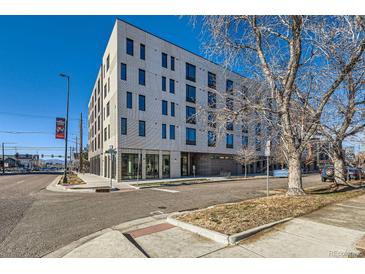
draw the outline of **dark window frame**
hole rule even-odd
[[[170,115],[173,117],[175,117],[175,103],[174,102],[170,102]]]
[[[186,101],[189,102],[195,103],[196,101],[196,87],[191,85],[186,84]]]
[[[126,54],[132,56],[134,56],[134,40],[129,38],[126,38]]]
[[[168,60],[168,55],[166,53],[162,52],[161,55],[161,63],[162,67],[167,69],[168,68],[168,64],[166,63],[168,63],[167,58]]]
[[[167,90],[167,78],[164,76],[162,76],[161,81],[161,85],[162,91],[166,92]]]
[[[122,80],[126,81],[127,79],[127,64],[123,63],[121,63],[121,80]]]
[[[208,131],[207,135],[208,141],[208,147],[216,147],[216,142],[217,138],[216,137],[216,133],[213,131]],[[209,137],[213,137],[213,139],[212,139]],[[213,140],[213,143],[212,141]]]
[[[175,71],[175,57],[174,56],[170,56],[170,67],[172,71]]]
[[[170,140],[175,140],[176,135],[175,132],[176,134],[175,129],[175,125],[170,125],[169,128],[169,136]]]
[[[146,49],[145,45],[141,43],[140,46],[140,58],[141,60],[145,60],[146,56],[145,58],[146,55],[145,52],[146,54],[145,49]]]
[[[138,133],[140,137],[145,137],[146,135],[146,122],[143,120],[139,120],[138,123]],[[141,131],[141,127],[143,124],[143,131]]]
[[[145,86],[146,84],[146,74],[145,70],[141,69],[139,69],[138,74],[138,81],[139,85]]]
[[[126,95],[126,106],[128,109],[132,109],[133,107],[133,96],[131,92],[127,92]]]
[[[162,129],[161,127],[162,132],[161,133],[162,139],[166,139],[167,137],[167,128],[166,124],[162,124]]]
[[[209,71],[208,72],[208,87],[216,90],[216,74]]]
[[[190,63],[186,62],[186,80],[193,81],[191,82],[196,82],[196,66]]]
[[[121,135],[127,135],[127,118],[121,117]]]
[[[138,99],[138,105],[139,105],[138,107],[139,111],[146,111],[146,96],[144,95],[139,94]]]
[[[171,94],[175,94],[175,80],[173,79],[169,79],[169,91]]]
[[[192,124],[196,124],[196,109],[195,107],[187,106],[186,107],[186,123]]]
[[[186,131],[186,145],[196,145],[196,129],[194,128],[188,128],[187,126]],[[193,139],[188,138],[190,137],[189,132],[194,133],[194,139]]]
[[[228,148],[233,149],[234,145],[234,135],[232,134],[228,134],[227,132],[226,137],[226,148]],[[229,140],[232,140],[232,143],[229,142]]]
[[[166,100],[162,100],[162,105],[161,103],[162,111],[162,115],[167,116],[168,116],[168,102]]]

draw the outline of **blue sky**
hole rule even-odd
[[[18,149],[18,153],[36,153],[48,155],[63,155],[64,141],[55,139],[54,134],[56,117],[64,117],[66,109],[66,80],[58,76],[61,71],[71,75],[70,118],[69,132],[71,141],[71,146],[75,146],[75,137],[78,133],[78,119],[81,111],[84,117],[84,134],[83,142],[87,145],[87,106],[90,94],[105,47],[115,21],[116,17],[122,18],[127,21],[196,53],[201,54],[199,35],[200,30],[191,26],[188,17],[166,16],[0,16],[0,142],[15,142],[6,147],[33,147],[28,149]],[[38,132],[40,133],[14,134],[4,133],[4,131],[21,132]],[[14,150],[7,150],[8,153],[14,153]],[[51,147],[44,150],[40,147]]]

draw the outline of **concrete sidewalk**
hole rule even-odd
[[[306,257],[310,258],[343,257],[363,257],[362,251],[365,247],[365,195],[326,207],[308,215],[298,218],[259,233],[244,240],[233,246],[227,246],[172,225],[166,222],[166,215],[157,215],[129,222],[95,233],[70,244],[46,256],[47,257],[138,257],[142,258],[151,257],[186,257],[244,258],[263,257]]]

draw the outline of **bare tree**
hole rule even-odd
[[[206,16],[203,21],[207,37],[205,47],[207,55],[222,61],[227,68],[233,68],[254,79],[262,87],[252,91],[259,99],[252,98],[250,102],[242,105],[247,106],[267,118],[269,112],[274,116],[268,119],[280,132],[283,148],[288,158],[289,173],[288,188],[287,195],[303,195],[301,167],[302,154],[313,135],[317,131],[324,108],[333,94],[357,64],[362,56],[365,48],[365,39],[364,35],[365,23],[364,18],[360,16]],[[236,96],[239,101],[243,102],[251,98]],[[226,116],[235,116],[237,109]],[[332,70],[334,64],[339,67],[339,70]]]
[[[363,131],[365,127],[365,92],[364,88],[365,80],[364,76],[365,72],[363,63],[360,63],[351,73],[350,72],[343,83],[330,99],[322,117],[320,130],[330,144],[328,153],[334,165],[335,181],[336,184],[349,184],[346,180],[346,170],[345,166],[347,161],[346,153],[343,144],[346,139],[355,136]]]
[[[255,162],[258,158],[257,152],[255,148],[251,146],[244,146],[246,147],[242,147],[237,153],[234,158],[237,162],[244,166],[244,170],[245,178],[247,177],[247,166]]]

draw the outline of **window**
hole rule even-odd
[[[123,135],[127,135],[127,118],[121,118],[121,134]]]
[[[172,79],[170,79],[169,82],[170,93],[174,94],[175,92],[175,81]]]
[[[261,135],[261,123],[257,123],[255,129],[255,134],[257,135]]]
[[[255,139],[256,151],[261,151],[261,140],[257,138]]]
[[[105,84],[104,87],[104,99],[107,95],[107,84]]]
[[[211,147],[215,147],[216,145],[216,136],[215,132],[211,131],[208,131],[208,146]]]
[[[145,70],[139,69],[139,83],[140,85],[144,85],[145,87]]]
[[[216,108],[216,94],[212,92],[208,92],[208,106],[212,108]]]
[[[166,91],[166,77],[162,76],[162,91]]]
[[[146,165],[145,163],[146,169],[145,167],[146,173],[146,179],[150,179],[159,178],[159,155],[157,154],[146,154]]]
[[[167,68],[167,54],[166,53],[162,53],[162,67]]]
[[[226,92],[232,94],[233,92],[233,81],[231,80],[226,80]]]
[[[248,147],[248,136],[244,135],[242,137],[242,146],[246,148]]]
[[[99,113],[100,111],[100,98],[99,96],[97,105],[98,111]]]
[[[107,118],[110,114],[110,102],[108,102],[106,107],[106,111],[107,115],[106,114]]]
[[[171,56],[170,59],[170,66],[172,71],[176,70],[175,69],[175,57]]]
[[[196,99],[196,89],[195,87],[190,85],[186,85],[186,101],[195,103]]]
[[[127,92],[126,94],[127,96],[126,100],[127,104],[127,108],[131,109],[133,104],[132,103],[132,94],[131,92]]]
[[[174,125],[170,125],[169,127],[170,131],[169,129],[170,137],[170,139],[173,140],[175,140],[175,126]]]
[[[233,134],[226,134],[226,148],[233,148]]]
[[[246,123],[245,122],[242,126],[242,133],[246,133],[247,135],[248,131],[248,127]]]
[[[110,123],[108,126],[108,139],[110,139]]]
[[[98,121],[97,119],[98,126],[98,130],[100,130],[100,123],[101,125],[100,120],[100,116],[98,116]]]
[[[196,145],[196,129],[192,128],[186,128],[186,144],[189,145]]]
[[[132,39],[127,38],[126,41],[126,49],[128,50],[125,52],[129,55],[133,56],[134,54],[134,43]]]
[[[208,72],[208,87],[213,88],[211,89],[216,89],[216,75],[214,73],[210,72]]]
[[[145,111],[145,96],[143,95],[139,95],[139,110],[141,111]]]
[[[163,100],[162,101],[162,115],[168,115],[168,108],[167,101]]]
[[[127,154],[123,153],[122,155],[121,153],[121,169],[122,179],[133,179],[142,178],[142,158],[140,154]]]
[[[145,45],[144,44],[140,44],[140,58],[141,60],[145,60]]]
[[[122,80],[126,81],[127,79],[127,65],[123,63],[121,63],[121,80]]]
[[[232,111],[233,109],[233,98],[226,98],[226,107],[230,110]]]
[[[233,122],[229,121],[230,122],[226,122],[226,130],[228,130],[233,131],[234,125],[233,127]]]
[[[187,123],[196,124],[196,109],[193,107],[186,106],[186,121]]]
[[[107,127],[105,127],[104,130],[104,141],[108,140],[107,139]]]
[[[166,124],[162,124],[162,139],[166,139]]]
[[[162,158],[162,170],[163,178],[169,178],[170,176],[170,155],[163,155]]]
[[[173,102],[171,102],[170,107],[170,113],[173,118],[175,115],[175,103]]]
[[[145,121],[139,120],[139,136],[144,137],[145,135]]]
[[[215,128],[216,128],[216,114],[212,112],[208,112],[208,126]]]
[[[106,65],[106,69],[108,72],[110,65],[110,55],[107,56]]]
[[[196,81],[196,67],[193,65],[189,63],[186,63],[186,79],[194,82]]]
[[[110,91],[110,77],[108,77],[108,83],[107,81],[108,85],[108,94]]]

